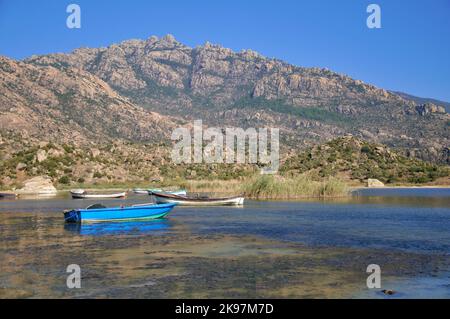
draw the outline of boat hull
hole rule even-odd
[[[17,197],[17,194],[13,193],[0,193],[0,198],[6,198],[11,199],[11,198],[13,199]]]
[[[113,194],[95,194],[79,193],[75,193],[71,192],[71,194],[72,198],[77,199],[103,199],[118,198],[122,198],[126,197],[126,192],[119,193]]]
[[[238,206],[243,205],[244,201],[244,197],[219,198],[215,199],[187,198],[186,196],[185,198],[176,196],[169,196],[162,194],[153,194],[155,198],[157,204],[175,203],[181,206]]]
[[[186,196],[187,194],[186,190],[169,191],[153,190],[148,190],[148,195],[153,195],[157,193],[167,194],[172,195],[182,196]]]
[[[70,223],[93,222],[116,221],[144,220],[151,219],[157,219],[165,217],[177,204],[164,204],[162,205],[156,205],[116,208],[85,209],[73,210],[64,213],[65,222]]]
[[[141,195],[152,195],[155,193],[162,193],[169,194],[173,195],[186,196],[187,194],[186,190],[169,191],[165,191],[161,189],[147,189],[149,190],[141,189],[135,189],[132,191],[136,194]]]
[[[148,190],[142,189],[134,189],[133,192],[135,194],[142,195],[146,195],[148,194]]]

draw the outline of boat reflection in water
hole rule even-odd
[[[158,220],[119,222],[86,223],[68,223],[64,224],[64,229],[67,231],[73,232],[83,236],[96,236],[119,235],[135,235],[150,234],[161,235],[167,233],[174,223],[167,219],[160,219]]]

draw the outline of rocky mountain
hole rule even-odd
[[[115,93],[128,99],[123,104],[130,103],[167,116],[176,116],[186,120],[201,119],[208,126],[271,127],[281,127],[282,144],[294,149],[300,149],[350,133],[357,137],[397,148],[407,155],[434,161],[449,162],[449,116],[442,107],[429,103],[419,104],[412,100],[326,69],[297,67],[279,60],[266,58],[251,50],[236,52],[210,43],[194,48],[189,47],[179,42],[171,35],[160,38],[153,36],[145,40],[130,40],[104,48],[81,48],[67,54],[54,54],[30,57],[21,64],[30,67],[63,72],[79,72],[84,79],[94,76],[106,82]]]
[[[170,135],[170,131],[176,124],[172,118],[148,111],[121,96],[104,81],[90,73],[77,68],[67,68],[63,70],[50,66],[38,66],[31,64],[12,60],[4,57],[0,57],[0,127],[3,132],[8,131],[20,133],[23,138],[40,138],[48,141],[52,140],[60,143],[76,141],[82,143],[119,138],[137,141],[157,141]]]
[[[428,103],[445,108],[446,112],[450,114],[450,103],[430,98],[425,98],[412,95],[403,92],[393,91],[393,93],[398,95],[408,100],[412,100],[418,104],[424,104]]]

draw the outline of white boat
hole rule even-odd
[[[135,188],[134,190],[133,188],[133,193],[140,195],[147,195],[149,191],[145,189],[143,189]]]
[[[191,197],[174,195],[170,194],[160,193],[153,193],[157,204],[170,203],[176,203],[181,206],[239,206],[244,204],[244,197],[240,196],[227,197],[219,198],[213,198]]]
[[[148,192],[149,195],[153,195],[156,193],[167,194],[181,196],[185,196],[187,195],[187,191],[183,189],[171,191],[170,190],[154,189],[149,189]]]
[[[79,189],[77,190],[72,190],[70,191],[72,198],[77,199],[93,199],[106,198],[104,199],[111,198],[121,198],[126,197],[126,192],[115,193],[111,194],[90,194],[85,191],[86,190]]]

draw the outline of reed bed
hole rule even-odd
[[[180,181],[174,183],[187,190],[191,193],[206,193],[213,194],[218,196],[222,196],[230,195],[239,194],[243,193],[242,184],[243,186],[243,180],[190,180],[188,181]]]
[[[314,180],[307,175],[301,175],[289,178],[285,177],[268,175],[263,175],[254,178],[243,186],[243,192],[248,197],[256,199],[291,199],[312,197],[316,198],[337,197],[347,196],[349,191],[347,185],[339,179],[332,177],[320,181]]]
[[[207,193],[217,195],[229,195],[244,194],[247,198],[260,199],[281,199],[312,198],[341,197],[349,195],[349,189],[347,185],[340,179],[332,177],[319,181],[313,179],[309,176],[305,174],[294,177],[286,177],[270,175],[258,175],[248,179],[230,180],[180,181],[176,184],[192,193]]]
[[[235,179],[231,180],[189,180],[181,179],[167,180],[161,183],[144,183],[132,182],[124,183],[96,185],[76,185],[82,188],[97,189],[130,189],[134,187],[174,189],[184,188],[190,193],[201,193],[208,194],[212,196],[227,196],[240,194],[244,194],[246,198],[259,199],[281,199],[312,198],[340,197],[349,195],[349,188],[342,180],[332,177],[319,181],[312,178],[305,174],[292,177],[286,177],[275,175],[259,175],[248,178]]]

